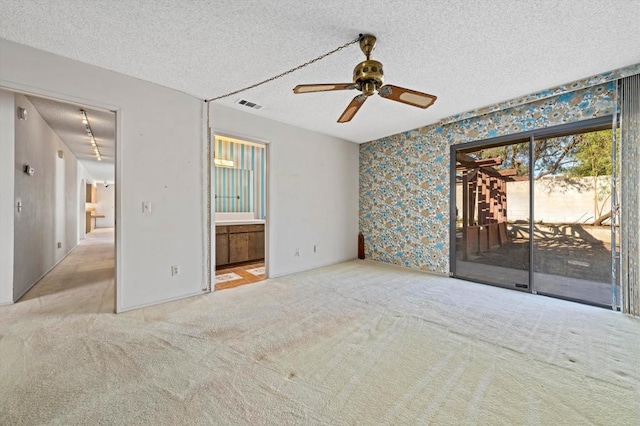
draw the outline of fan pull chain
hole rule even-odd
[[[347,47],[360,41],[363,35],[364,34],[360,34],[357,38],[335,49],[317,57],[296,67],[277,75],[262,81],[238,90],[219,96],[204,100],[208,103],[234,95],[259,86],[270,82],[285,76],[323,59]]]

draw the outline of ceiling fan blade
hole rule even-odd
[[[310,84],[298,85],[292,90],[295,94],[315,92],[329,91],[342,90],[348,90],[357,88],[356,84],[350,83],[341,83],[337,84]]]
[[[340,123],[349,122],[353,118],[367,98],[367,95],[360,94],[355,97],[350,103],[340,117],[337,122]]]
[[[399,102],[425,109],[432,105],[436,101],[437,97],[436,96],[416,91],[392,85],[384,85],[379,89],[378,94],[384,98],[385,98]]]

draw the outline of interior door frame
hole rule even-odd
[[[66,93],[55,92],[42,87],[36,87],[8,81],[4,80],[0,80],[0,88],[6,89],[15,93],[30,95],[87,108],[101,110],[113,113],[115,116],[115,147],[114,174],[116,183],[122,182],[121,169],[119,166],[122,161],[122,148],[121,150],[122,138],[121,132],[122,126],[122,112],[120,107],[93,99],[80,98]],[[119,266],[122,262],[121,234],[122,230],[119,225],[121,218],[121,192],[119,189],[122,185],[116,185],[115,190],[114,211],[115,209],[114,256],[114,313],[120,312],[121,303],[119,297],[122,293],[120,287],[122,280],[120,276],[122,272]],[[80,242],[80,233],[77,238]]]
[[[529,143],[529,162],[531,177],[533,173],[533,149],[535,141],[539,139],[566,136],[572,134],[611,129],[615,122],[613,113],[604,116],[585,120],[517,133],[486,139],[451,145],[450,150],[450,191],[449,258],[449,276],[455,278],[471,281],[470,279],[456,275],[456,159],[456,153],[519,143]],[[534,189],[535,179],[529,178],[529,269],[528,273],[529,279],[529,293],[536,294],[534,275],[534,239],[532,238],[534,229],[534,202],[535,198]],[[481,282],[484,284],[508,288],[504,286],[489,282]],[[553,297],[575,301],[574,299],[553,295]],[[580,303],[589,304],[589,302],[580,300]]]
[[[211,174],[209,189],[209,210],[208,215],[211,219],[208,224],[208,233],[211,237],[211,241],[208,245],[211,252],[209,266],[210,270],[209,289],[212,293],[215,289],[215,273],[216,269],[215,258],[215,203],[213,202],[215,194],[215,175],[213,172],[215,153],[215,140],[216,136],[243,141],[253,144],[264,146],[265,152],[264,182],[265,188],[265,256],[264,260],[265,266],[265,279],[269,279],[270,267],[270,219],[271,215],[270,206],[270,166],[271,162],[270,155],[270,141],[248,135],[244,135],[233,132],[229,132],[222,130],[217,130],[212,128],[210,132],[210,137],[211,151],[208,157],[209,162],[208,169]]]

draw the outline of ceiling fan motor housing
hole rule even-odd
[[[367,96],[373,95],[377,89],[383,85],[383,72],[382,63],[376,60],[368,59],[358,64],[354,69],[353,76],[353,80],[363,92]]]
[[[353,83],[325,84],[305,84],[296,86],[293,90],[294,93],[306,93],[358,89],[361,93],[356,95],[339,118],[338,123],[350,122],[368,97],[377,93],[383,98],[413,106],[425,109],[432,105],[437,98],[436,96],[397,86],[389,85],[383,85],[383,66],[381,62],[371,59],[371,54],[376,44],[376,37],[370,34],[361,34],[359,38],[360,48],[366,57],[365,61],[359,63],[353,70]]]

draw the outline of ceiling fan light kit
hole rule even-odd
[[[359,39],[360,47],[367,59],[355,66],[353,73],[353,83],[325,84],[305,84],[296,86],[293,90],[294,94],[342,90],[352,90],[356,89],[362,92],[353,99],[339,118],[337,123],[343,123],[351,120],[368,97],[377,94],[386,99],[425,109],[432,105],[438,97],[433,95],[392,85],[384,85],[383,66],[381,62],[371,59],[371,54],[376,44],[376,37],[370,34],[364,34]]]

